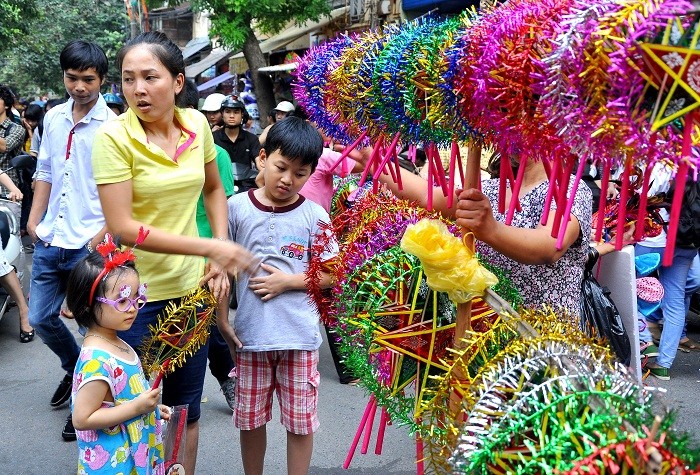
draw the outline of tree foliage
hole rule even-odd
[[[231,49],[237,49],[242,47],[246,39],[246,31],[252,28],[262,33],[273,34],[278,32],[291,21],[299,26],[308,20],[318,21],[321,17],[330,13],[330,2],[326,0],[196,0],[192,2],[193,7],[201,11],[211,11],[210,17],[212,24],[211,37],[218,36],[221,43]]]
[[[217,37],[221,44],[231,50],[242,49],[250,70],[257,98],[258,109],[261,117],[266,117],[268,112],[274,105],[274,95],[270,78],[258,73],[258,69],[266,65],[255,31],[267,34],[275,34],[291,22],[299,26],[309,20],[318,21],[321,17],[330,14],[330,0],[192,0],[193,9],[210,12],[211,28],[210,37]]]
[[[4,53],[8,49],[22,36],[28,32],[28,23],[27,19],[35,17],[38,13],[35,0],[0,0],[0,18],[2,19],[0,23],[0,53]]]
[[[33,96],[50,90],[61,96],[64,90],[59,59],[60,51],[70,40],[79,39],[94,41],[104,49],[110,63],[108,82],[118,82],[119,75],[114,65],[117,52],[127,38],[128,30],[126,11],[122,0],[72,0],[68,2],[61,0],[35,0],[37,11],[35,15],[26,18],[28,33],[17,40],[0,56],[0,82],[10,84],[20,96]],[[27,0],[16,0],[19,4]]]

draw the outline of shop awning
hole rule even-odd
[[[208,81],[197,86],[197,90],[201,92],[214,87],[220,84],[225,81],[234,77],[235,76],[228,71]]]
[[[260,68],[259,69],[260,72],[275,72],[290,71],[298,67],[298,62],[291,62],[293,63],[281,64],[272,66],[268,66]]]
[[[211,45],[211,43],[208,37],[198,37],[191,40],[186,44],[183,50],[183,58],[185,61],[189,58],[193,56]]]
[[[204,59],[196,63],[186,67],[186,78],[194,78],[211,67],[222,61],[228,60],[233,54],[233,52],[223,48],[216,48]]]

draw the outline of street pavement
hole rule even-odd
[[[21,344],[18,338],[19,330],[17,310],[15,306],[0,321],[0,455],[0,474],[71,474],[76,472],[77,445],[62,441],[60,433],[68,411],[67,405],[54,411],[49,405],[49,400],[62,376],[57,357],[37,338],[31,343]],[[321,374],[319,409],[321,426],[316,434],[310,473],[314,475],[327,474],[394,474],[407,475],[415,473],[415,445],[406,428],[396,426],[387,427],[381,456],[374,454],[376,425],[368,453],[360,455],[359,447],[348,470],[343,470],[342,466],[368,399],[363,389],[339,384],[326,341],[321,349],[319,369]],[[231,421],[231,413],[215,379],[207,373],[203,398],[197,474],[242,474],[238,433]],[[677,411],[677,427],[690,433],[692,439],[700,442],[700,405],[695,399],[700,391],[700,353],[679,353],[671,373],[672,381],[662,382],[650,377],[645,383],[659,388],[657,398],[661,406]],[[266,473],[274,475],[286,473],[285,431],[279,422],[279,412],[275,407],[275,414],[268,428],[268,446],[266,458]],[[700,318],[694,314],[689,322],[690,336],[700,340]],[[68,320],[69,326],[81,342],[76,325]]]

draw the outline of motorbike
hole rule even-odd
[[[20,282],[23,283],[25,267],[25,256],[20,235],[20,228],[21,202],[15,202],[0,196],[0,240],[2,244],[2,248],[9,263],[14,267]],[[36,162],[35,158],[26,154],[20,154],[10,160],[11,167],[1,172],[1,174],[13,169],[29,169],[35,166]],[[10,306],[11,300],[5,289],[0,286],[0,321]]]

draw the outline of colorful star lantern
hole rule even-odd
[[[150,327],[151,333],[150,338],[144,342],[141,348],[142,362],[146,374],[152,374],[159,371],[158,383],[164,374],[169,373],[183,365],[187,357],[195,353],[207,340],[209,336],[209,329],[214,320],[214,313],[217,303],[212,294],[204,288],[199,288],[181,299],[178,304],[172,303],[167,306],[164,314],[159,317],[158,325]],[[153,387],[157,386],[155,381]]]

